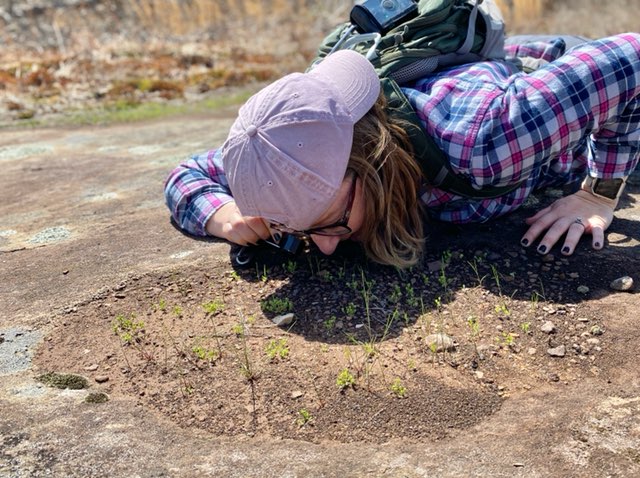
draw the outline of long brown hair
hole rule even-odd
[[[359,235],[368,256],[376,262],[403,268],[408,267],[416,263],[420,258],[424,241],[422,214],[418,195],[422,180],[422,172],[413,155],[413,149],[409,139],[401,123],[390,118],[386,113],[387,103],[382,92],[376,103],[366,115],[355,124],[353,144],[348,167],[356,172],[362,183],[364,202],[364,221]]]

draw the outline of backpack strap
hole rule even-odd
[[[521,183],[500,187],[487,186],[480,189],[475,189],[468,180],[454,172],[446,156],[438,147],[432,137],[425,132],[417,115],[398,85],[395,81],[389,78],[382,78],[381,87],[387,100],[387,113],[389,117],[398,119],[407,124],[405,128],[413,147],[415,156],[429,184],[443,190],[468,198],[493,198],[501,196],[514,190],[519,187]]]

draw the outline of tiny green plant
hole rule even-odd
[[[163,298],[161,298],[158,303],[158,309],[161,311],[165,311],[166,309],[167,304],[165,299]]]
[[[296,261],[290,260],[288,260],[285,264],[285,269],[289,274],[293,274],[296,270],[298,265]]]
[[[508,332],[502,332],[501,336],[502,338],[502,343],[506,346],[513,346],[515,343],[515,337],[512,333]]]
[[[257,278],[263,282],[267,282],[268,278],[266,265],[263,265],[262,271],[261,272],[257,263],[256,266],[256,274]]]
[[[393,382],[390,387],[392,392],[399,398],[404,398],[406,395],[407,390],[405,386],[403,384],[400,378],[395,378]]]
[[[264,313],[282,314],[293,311],[293,303],[287,298],[280,298],[275,296],[264,300],[261,303],[261,307]]]
[[[200,361],[214,362],[218,356],[218,352],[215,350],[207,348],[201,345],[196,345],[191,348],[193,353]]]
[[[274,339],[270,340],[266,347],[266,354],[268,358],[272,361],[277,360],[283,360],[288,358],[290,351],[288,346],[288,342],[286,338],[282,338],[278,339]]]
[[[421,276],[423,284],[424,285],[426,286],[430,284],[430,278],[428,274],[426,273],[422,273]]]
[[[401,300],[402,296],[402,293],[401,288],[399,284],[394,284],[390,295],[389,296],[389,301],[393,303],[397,303]]]
[[[313,417],[307,409],[303,408],[298,411],[298,417],[297,422],[298,426],[303,427],[313,419]]]
[[[482,262],[482,258],[477,256],[475,256],[472,261],[468,261],[467,263],[469,264],[475,275],[479,286],[482,286],[484,281],[486,277],[486,273],[485,275],[481,275],[479,271],[479,262]]]
[[[231,329],[233,334],[234,333],[236,336],[240,336],[244,335],[245,331],[245,325],[242,323],[237,323],[233,325]]]
[[[340,371],[336,380],[336,384],[340,390],[344,390],[355,385],[355,378],[351,372],[346,367]]]
[[[419,304],[419,299],[416,297],[414,288],[411,284],[407,283],[405,286],[405,290],[406,300],[408,306],[413,308],[417,308]]]
[[[333,330],[335,326],[337,321],[337,317],[333,314],[332,316],[324,321],[323,324],[326,330],[329,331]]]
[[[177,305],[173,307],[173,314],[177,317],[181,317],[183,312],[183,310],[181,306]]]
[[[480,332],[480,324],[478,318],[474,317],[475,316],[471,316],[467,319],[467,323],[470,329],[471,333],[471,337],[475,339],[479,336]]]
[[[236,281],[240,280],[240,276],[236,271],[232,271],[230,275],[230,276],[232,280]]]
[[[530,331],[530,322],[523,322],[520,327],[523,332],[523,333],[528,334]]]
[[[371,341],[367,342],[363,342],[361,345],[366,358],[372,358],[376,356],[378,352],[374,341]]]
[[[234,331],[241,341],[241,345],[239,349],[239,361],[241,373],[248,382],[252,383],[258,379],[259,373],[255,367],[251,357],[251,351],[247,339],[247,337],[244,316],[237,325],[241,326]]]
[[[438,312],[440,312],[442,308],[442,298],[439,296],[434,299],[434,303]]]
[[[506,303],[504,302],[505,301],[501,302],[495,306],[495,310],[498,315],[502,317],[509,317],[511,312],[510,311]]]
[[[117,315],[112,326],[112,330],[118,335],[123,342],[128,343],[132,343],[139,339],[139,337],[144,330],[144,321],[136,321],[136,315],[132,313],[129,318],[122,314]]]
[[[202,305],[203,308],[207,314],[216,314],[224,310],[224,304],[221,300],[217,299],[203,304]]]
[[[350,302],[350,303],[343,307],[342,309],[345,314],[348,318],[352,318],[355,315],[356,311],[356,305],[352,302]]]

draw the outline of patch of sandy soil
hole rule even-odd
[[[433,228],[424,263],[405,273],[366,262],[357,246],[344,245],[335,257],[326,258],[316,253],[295,257],[266,248],[257,251],[255,261],[245,268],[207,263],[141,275],[112,286],[86,301],[71,306],[58,318],[35,359],[37,372],[71,372],[89,377],[96,388],[114,397],[129,397],[160,412],[181,427],[202,429],[217,436],[266,436],[318,442],[328,441],[381,443],[398,438],[422,442],[450,437],[489,418],[511,397],[523,397],[550,384],[571,385],[593,378],[633,372],[627,364],[637,363],[640,332],[632,318],[638,304],[637,293],[611,291],[610,282],[622,276],[637,274],[639,229],[631,220],[619,217],[606,250],[596,254],[585,242],[570,259],[553,253],[543,256],[519,246],[513,238],[522,234],[522,218],[551,200],[559,190],[532,200],[523,211],[488,226]],[[277,327],[272,319],[291,312],[292,323]],[[628,196],[625,203],[628,209],[638,196]]]

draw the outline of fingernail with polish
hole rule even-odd
[[[538,252],[542,254],[546,253],[547,249],[548,248],[544,245],[540,245],[537,250],[538,250]]]
[[[527,247],[529,244],[529,240],[525,238],[524,237],[521,241],[521,245],[525,247]]]
[[[568,246],[564,246],[566,247],[563,247],[562,252],[566,254],[568,254],[570,252],[570,248]]]
[[[601,246],[602,245],[598,242],[596,242],[595,244],[594,242],[594,247],[599,249]]]

